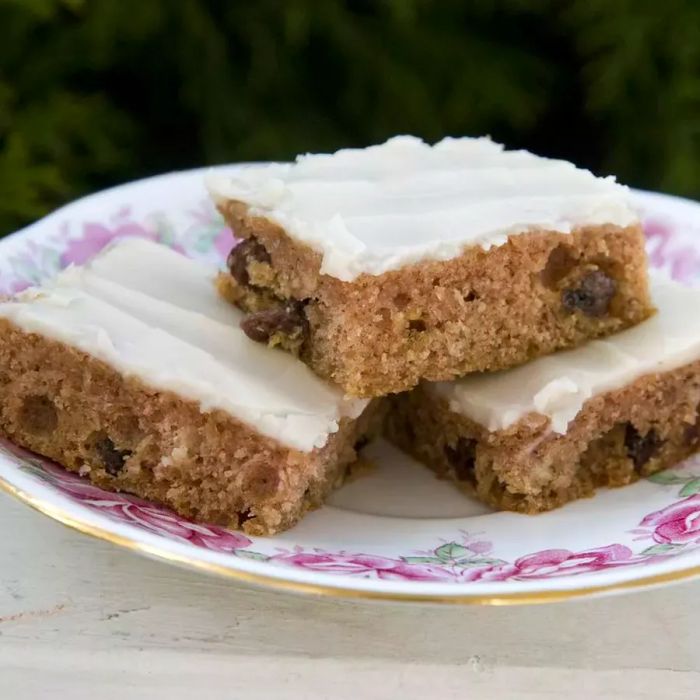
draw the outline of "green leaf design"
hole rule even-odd
[[[441,561],[452,561],[471,556],[473,553],[466,547],[455,542],[450,542],[441,546],[435,550],[435,554]]]
[[[59,251],[48,247],[42,250],[42,265],[45,269],[54,270],[58,270],[60,267],[60,256]]]
[[[462,568],[470,568],[490,566],[500,565],[508,563],[501,559],[485,557],[473,557],[456,561],[456,565]]]
[[[192,247],[196,252],[200,253],[204,253],[208,251],[209,246],[207,241],[200,238],[195,241]]]
[[[198,252],[204,253],[210,250],[218,233],[216,229],[209,227],[201,232],[196,240],[194,247]]]
[[[410,557],[401,557],[402,561],[411,564],[432,564],[439,565],[443,563],[443,561],[436,557],[426,556],[414,556]]]
[[[155,222],[155,226],[159,243],[172,247],[175,243],[175,235],[173,225],[164,217],[158,217]]]
[[[684,497],[693,495],[700,492],[700,477],[695,477],[686,483],[684,487],[680,490],[679,495]]]
[[[259,552],[244,550],[246,549],[235,549],[235,555],[241,558],[249,559],[259,561],[267,561],[271,558],[267,555]]]
[[[649,547],[641,552],[640,554],[644,556],[649,556],[667,553],[683,545],[669,544],[658,544]]]
[[[670,485],[685,484],[689,478],[688,476],[682,476],[667,472],[660,472],[650,476],[647,480],[653,483],[664,485]],[[696,477],[689,477],[691,478],[695,479]]]
[[[38,273],[35,260],[29,262],[25,259],[21,258],[15,258],[10,260],[11,265],[14,273],[17,278],[23,281],[30,281],[34,282],[38,280]]]
[[[30,459],[26,459],[21,461],[21,468],[25,471],[30,473],[41,477],[45,479],[47,478],[47,474],[40,464]]]

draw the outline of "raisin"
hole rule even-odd
[[[304,303],[297,301],[290,301],[283,306],[250,314],[242,320],[240,326],[249,338],[257,342],[268,343],[276,333],[290,338],[295,339],[299,338],[303,339],[308,335],[309,325],[304,312]]]
[[[470,438],[460,437],[457,442],[455,447],[448,445],[445,446],[444,451],[448,462],[453,468],[456,476],[458,480],[476,484],[475,465],[477,440]]]
[[[595,317],[601,317],[607,313],[610,303],[616,292],[617,286],[616,281],[600,270],[593,270],[585,275],[575,288],[565,289],[562,293],[562,302],[565,309],[571,312],[578,310],[588,316]]]
[[[624,442],[628,455],[637,471],[641,470],[648,461],[657,454],[663,443],[663,440],[658,435],[654,429],[650,429],[646,434],[642,435],[639,432],[633,425],[628,423],[625,428],[625,433]]]
[[[121,450],[117,449],[112,440],[108,437],[104,437],[96,441],[95,448],[102,462],[106,472],[110,475],[115,477],[122,471],[126,459],[132,454],[130,450]]]
[[[408,327],[410,331],[419,332],[424,332],[427,327],[425,321],[418,319],[412,319],[414,320],[409,320]]]
[[[700,440],[700,426],[697,422],[694,424],[690,424],[685,427],[684,434],[684,440],[685,444],[689,445],[693,445],[697,444]]]
[[[250,279],[248,271],[248,265],[253,261],[264,263],[270,263],[270,258],[269,254],[262,244],[255,239],[251,238],[244,240],[235,246],[231,251],[227,259],[227,265],[233,278],[242,286],[250,286]]]
[[[250,509],[246,509],[238,513],[238,527],[240,527],[249,520],[254,517],[252,512]]]

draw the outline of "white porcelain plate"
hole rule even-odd
[[[244,580],[293,590],[363,598],[501,604],[548,601],[647,586],[700,575],[700,460],[691,460],[673,470],[626,488],[602,491],[594,498],[575,502],[553,512],[535,516],[491,512],[468,499],[399,452],[381,443],[367,449],[377,468],[338,491],[327,506],[309,515],[293,530],[271,538],[251,537],[215,526],[206,526],[186,521],[163,508],[124,494],[107,493],[44,459],[0,442],[0,484],[9,492],[48,515],[79,530],[158,558]],[[11,293],[48,277],[67,264],[84,262],[111,240],[135,235],[156,240],[213,265],[222,265],[233,238],[209,203],[202,184],[202,170],[156,177],[115,188],[73,203],[0,243],[0,293]],[[658,194],[636,193],[635,198],[644,218],[651,264],[690,284],[700,281],[700,204]]]

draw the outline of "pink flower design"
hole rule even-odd
[[[13,295],[17,294],[27,289],[32,286],[32,282],[28,280],[19,280],[9,283],[3,290],[3,294]]]
[[[409,564],[400,560],[375,555],[319,552],[310,552],[296,551],[292,553],[283,553],[270,558],[275,562],[318,572],[355,575],[374,576],[381,579],[393,579],[423,581],[433,581],[448,580],[454,578],[454,574],[444,567],[428,564]]]
[[[381,579],[394,579],[420,581],[439,581],[476,582],[539,579],[593,572],[631,563],[634,558],[632,551],[623,545],[616,544],[575,553],[568,550],[545,550],[519,558],[514,563],[502,562],[482,567],[476,566],[462,569],[429,563],[411,563],[391,558],[360,554],[296,551],[292,553],[285,553],[272,557],[275,562],[319,572],[351,575],[374,576]]]
[[[474,541],[476,542],[466,543],[466,548],[476,554],[485,554],[491,551],[493,546],[491,542],[487,541]]]
[[[227,227],[223,227],[213,241],[213,246],[216,251],[222,260],[226,260],[227,257],[234,245],[235,239],[231,230]]]
[[[118,519],[140,527],[145,530],[167,537],[190,543],[195,546],[221,552],[233,552],[238,549],[250,546],[253,542],[241,533],[213,525],[203,525],[186,520],[165,509],[152,504],[146,504],[125,498],[123,501],[115,502],[106,508],[102,505],[101,510],[106,510]]]
[[[618,544],[610,545],[574,553],[567,550],[546,550],[520,558],[515,563],[519,578],[535,578],[566,575],[578,573],[598,571],[618,566],[622,563],[626,563],[634,557],[632,550],[626,546]]]
[[[678,246],[675,229],[667,222],[652,218],[645,221],[644,229],[651,266],[657,268],[667,268],[673,278],[680,281],[692,281],[700,272],[700,256],[695,246]]]
[[[513,579],[521,580],[547,578],[599,571],[629,563],[634,557],[633,552],[626,546],[615,544],[575,553],[564,549],[543,550],[520,558],[511,564],[507,563],[494,565],[481,569],[470,569],[465,572],[465,579],[472,581],[503,581]]]
[[[672,556],[670,552],[653,547],[636,554],[627,546],[615,544],[575,552],[567,549],[547,549],[523,556],[511,562],[489,557],[494,545],[488,540],[470,540],[465,532],[463,542],[444,541],[434,549],[398,558],[366,553],[330,552],[317,549],[309,550],[299,547],[272,555],[247,549],[254,543],[244,534],[213,525],[195,523],[179,516],[158,505],[124,494],[106,492],[82,478],[3,440],[0,446],[18,457],[28,469],[73,500],[117,520],[165,538],[228,554],[321,573],[391,580],[458,583],[537,580],[597,572],[613,568],[643,564]],[[658,544],[684,545],[690,542],[700,543],[700,494],[695,494],[645,517],[638,528],[630,532],[644,533]],[[686,481],[698,478],[691,475]]]
[[[61,256],[61,265],[66,266],[70,264],[82,265],[104,248],[109,243],[116,238],[140,237],[155,241],[159,239],[157,233],[138,223],[127,221],[118,224],[111,228],[101,223],[87,223],[83,224],[82,237],[75,239],[68,239],[66,247]]]
[[[106,492],[87,481],[48,462],[43,462],[43,471],[49,475],[53,484],[62,492],[90,508],[109,515],[113,518],[159,535],[189,543],[195,546],[221,552],[231,552],[251,545],[252,541],[240,532],[232,531],[219,526],[198,524],[181,517],[161,506],[127,495]]]
[[[505,581],[518,578],[518,567],[514,564],[505,562],[484,567],[477,567],[465,569],[462,573],[461,578],[462,581],[486,582],[497,581]]]
[[[700,543],[700,494],[695,494],[655,512],[649,514],[641,521],[640,525],[653,528],[652,538],[656,542],[662,544],[682,544],[691,542]]]

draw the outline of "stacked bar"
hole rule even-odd
[[[249,315],[242,326],[252,339],[292,350],[318,374],[355,396],[374,397],[411,389],[422,380],[445,381],[473,372],[499,370],[624,329],[647,318],[652,310],[648,295],[644,241],[639,221],[629,206],[627,188],[561,161],[543,159],[523,151],[509,151],[487,139],[447,139],[431,147],[413,137],[397,137],[377,147],[301,157],[293,164],[275,164],[239,169],[233,177],[211,175],[207,184],[218,207],[242,243],[229,256],[230,274],[220,278],[221,293]]]

